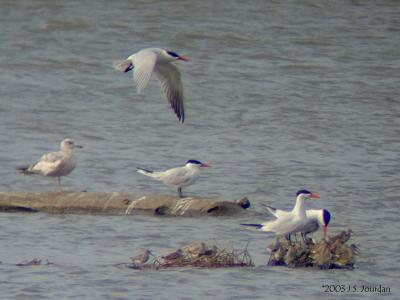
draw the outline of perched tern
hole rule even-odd
[[[195,160],[188,160],[183,167],[178,167],[174,168],[164,171],[158,172],[145,169],[141,168],[137,168],[137,172],[144,175],[148,176],[160,181],[169,186],[176,187],[179,197],[182,198],[182,188],[194,184],[200,175],[200,168],[209,167],[211,165]]]
[[[306,211],[306,216],[307,220],[303,227],[299,231],[305,239],[307,234],[313,233],[322,227],[323,229],[323,237],[326,238],[327,234],[328,227],[331,217],[331,215],[329,211],[325,209],[311,209]],[[291,213],[290,211],[280,210],[281,209],[276,209],[270,206],[266,206],[267,209],[274,217],[279,218]]]
[[[61,150],[57,152],[53,152],[43,155],[40,160],[33,164],[28,166],[23,166],[18,168],[23,174],[28,175],[35,174],[39,174],[50,177],[54,177],[56,181],[56,191],[61,191],[61,176],[65,176],[69,174],[74,169],[76,165],[76,161],[74,155],[74,148],[84,148],[80,145],[76,145],[73,140],[69,139],[64,139],[60,145]]]
[[[133,78],[139,94],[143,92],[153,73],[160,82],[162,90],[165,96],[181,123],[184,122],[183,90],[180,73],[177,67],[170,63],[177,60],[188,61],[189,59],[185,56],[179,55],[175,52],[160,48],[147,48],[131,55],[125,60],[115,63],[114,67],[118,70],[125,72],[133,70]]]
[[[241,225],[253,227],[260,231],[270,232],[274,232],[278,235],[288,235],[296,233],[301,231],[304,227],[307,222],[307,218],[304,206],[305,199],[312,198],[320,198],[319,194],[311,192],[307,190],[299,190],[296,195],[296,203],[293,209],[289,212],[272,221],[267,222],[260,224],[241,224]]]

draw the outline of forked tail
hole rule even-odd
[[[257,229],[261,229],[263,225],[261,224],[241,224],[239,225],[250,227],[255,227]]]
[[[152,177],[153,173],[154,173],[153,171],[138,167],[137,170],[138,173],[148,176]]]

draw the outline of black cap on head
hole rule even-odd
[[[185,163],[188,164],[188,163],[201,165],[202,163],[200,161],[196,160],[189,160]]]
[[[173,51],[167,51],[169,50],[165,51],[171,56],[177,58],[181,57],[177,54],[177,53]]]
[[[301,194],[312,194],[310,191],[303,189],[301,190],[300,190],[296,193],[296,197],[300,195]]]

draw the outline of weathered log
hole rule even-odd
[[[194,197],[180,198],[170,195],[149,195],[141,197],[135,197],[130,194],[115,192],[48,192],[44,193],[36,192],[25,193],[13,192],[0,192],[0,211],[6,212],[15,211],[36,212],[61,213],[78,213],[101,214],[128,214],[147,213],[163,215],[182,216],[215,215],[236,215],[242,213],[251,205],[247,198],[243,198],[237,201],[227,201],[216,198],[204,198]]]

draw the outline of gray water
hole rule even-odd
[[[188,159],[198,159],[212,164],[195,185],[185,190],[188,194],[235,199],[247,195],[252,203],[251,214],[240,218],[161,218],[145,216],[106,216],[30,214],[1,214],[0,289],[2,299],[316,299],[326,298],[398,299],[400,248],[398,213],[400,124],[399,84],[400,54],[400,5],[398,1],[247,1],[80,1],[27,1],[1,0],[0,5],[0,167],[0,191],[47,191],[54,188],[49,178],[21,176],[15,171],[16,167],[39,158],[45,152],[57,150],[59,142],[66,136],[85,146],[78,154],[78,166],[62,183],[67,191],[121,191],[141,195],[152,192],[171,193],[175,191],[134,172],[137,165],[160,170],[181,165]],[[261,204],[287,209],[293,206],[295,193],[300,187],[321,193],[321,200],[309,202],[308,207],[329,209],[333,215],[331,233],[352,227],[353,241],[361,250],[353,271],[323,271],[266,267],[266,247],[273,239],[271,235],[243,230],[238,224],[245,221],[260,222],[269,219]],[[145,247],[161,255],[192,240],[207,240],[242,248],[250,241],[249,250],[257,267],[213,270],[187,269],[142,272],[117,268],[113,265],[125,261]],[[149,46],[168,47],[191,58],[190,62],[176,62],[182,74],[186,99],[186,122],[180,125],[154,80],[143,95],[137,95],[130,75],[117,72],[111,67],[114,61]],[[325,285],[382,285],[391,289],[390,294],[323,292]],[[56,265],[17,268],[16,263],[34,257],[50,260]]]

